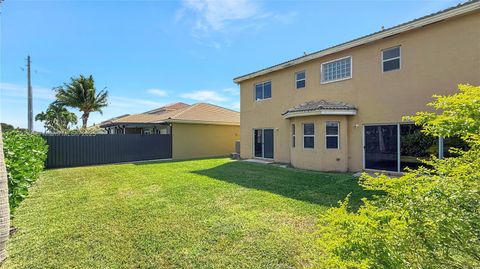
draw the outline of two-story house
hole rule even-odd
[[[419,160],[435,154],[444,155],[448,140],[425,137],[413,123],[403,122],[401,117],[432,109],[426,106],[434,94],[446,95],[455,93],[459,83],[480,85],[480,1],[470,1],[463,4],[329,48],[235,78],[241,89],[241,157],[265,159],[285,163],[291,163],[294,167],[325,171],[346,171],[377,170],[399,172],[405,168],[419,166]]]

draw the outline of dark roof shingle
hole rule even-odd
[[[309,101],[296,106],[287,110],[286,112],[282,113],[282,115],[285,115],[289,113],[300,112],[316,111],[321,110],[357,110],[357,108],[353,105],[344,102],[334,101],[319,100],[317,101]]]

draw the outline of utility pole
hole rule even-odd
[[[28,129],[31,133],[33,130],[33,114],[32,95],[31,76],[31,59],[29,54],[27,57],[27,65],[28,93]]]

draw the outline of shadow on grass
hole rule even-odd
[[[204,160],[208,160],[223,159],[228,158],[228,156],[218,156],[214,157],[202,157],[198,158],[182,159],[164,159],[146,160],[140,161],[130,162],[131,164],[140,166],[144,165],[161,164],[166,163],[164,164],[172,163],[176,163],[187,162]]]
[[[358,180],[352,174],[344,173],[330,173],[316,172],[294,169],[276,167],[271,165],[257,164],[242,162],[231,162],[208,169],[193,171],[193,173],[210,177],[211,178],[235,184],[248,188],[271,192],[285,197],[330,207],[338,205],[338,201],[343,199],[351,192],[350,203],[353,210],[357,210],[361,202],[361,198],[366,197],[372,197],[375,193],[371,191],[366,191],[358,184]]]

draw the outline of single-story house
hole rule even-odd
[[[235,151],[235,141],[240,140],[240,116],[238,112],[218,106],[206,103],[199,103],[191,105],[179,102],[165,106],[139,114],[125,115],[113,118],[100,123],[100,127],[104,128],[108,134],[142,134],[146,135],[153,134],[160,134],[171,135],[172,143],[172,159],[185,159],[209,157],[226,156]]]
[[[409,122],[402,121],[403,116],[412,115],[419,111],[432,110],[426,104],[432,101],[432,94],[447,95],[457,92],[457,84],[480,85],[480,1],[472,1],[389,28],[334,46],[234,78],[234,82],[240,85],[241,108],[241,158],[256,158],[291,164],[295,167],[325,171],[355,171],[366,170],[400,172],[407,167],[419,166],[419,159],[435,154],[441,157],[448,153],[444,150],[453,141],[423,137],[418,127]],[[253,54],[251,61],[262,56]]]

